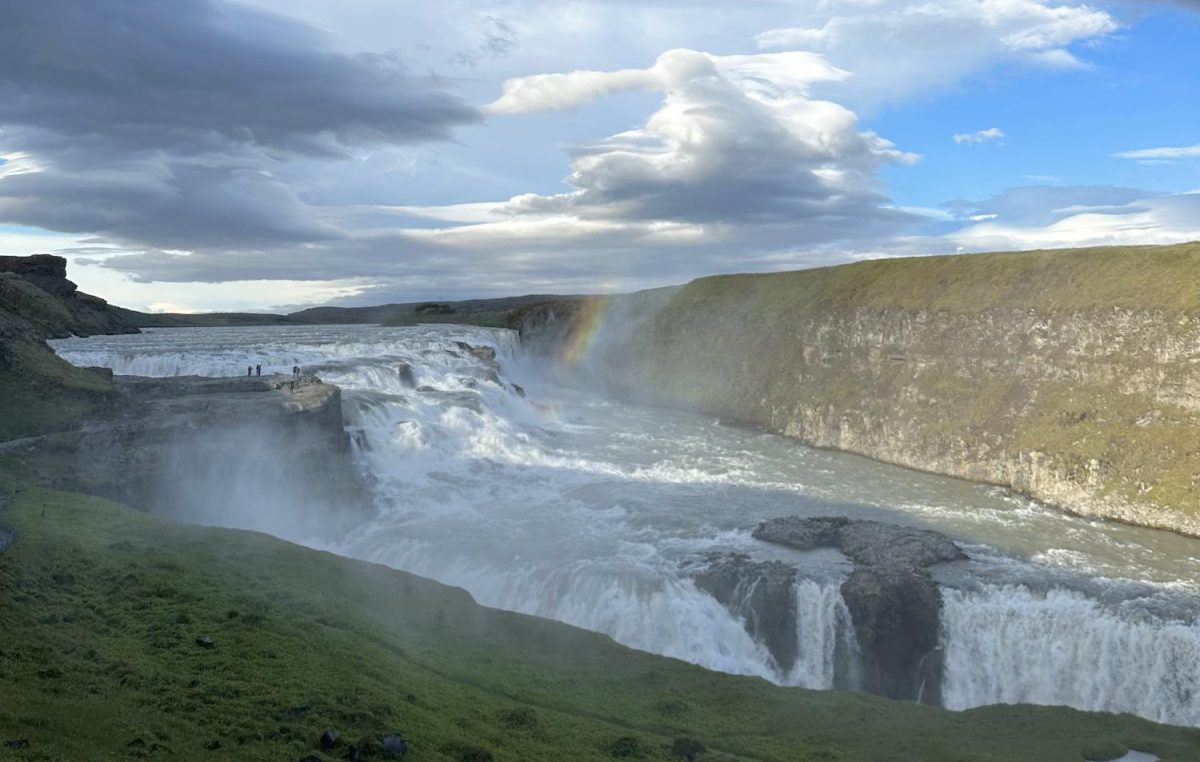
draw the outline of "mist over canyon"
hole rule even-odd
[[[255,466],[249,471],[204,472],[201,461],[172,462],[155,505],[192,507],[172,514],[187,521],[259,529],[323,549],[388,565],[464,588],[485,605],[546,617],[610,635],[623,644],[728,672],[760,676],[782,685],[863,690],[960,709],[991,703],[1040,703],[1121,712],[1177,724],[1200,725],[1200,708],[1190,687],[1200,682],[1200,590],[1190,541],[1177,536],[1067,516],[1008,492],[804,447],[786,439],[698,415],[623,403],[578,380],[584,357],[565,366],[524,349],[515,331],[447,326],[387,328],[357,327],[162,329],[135,336],[56,341],[57,352],[78,365],[104,365],[120,374],[166,377],[235,375],[244,365],[262,362],[265,374],[285,373],[297,365],[342,389],[342,414],[356,465],[372,488],[376,509],[356,523],[338,505],[325,524],[285,508],[290,499],[259,478],[266,461],[294,457],[294,447],[266,446],[262,430],[241,442]],[[760,520],[844,515],[889,526],[935,529],[962,548],[936,557],[926,572],[885,565],[887,584],[847,602],[848,581],[859,567],[831,541],[799,551],[756,540]],[[928,603],[904,592],[907,574],[930,578]],[[894,536],[874,539],[882,564],[900,556]],[[772,581],[772,565],[785,572],[782,581]],[[561,370],[577,385],[560,386]]]

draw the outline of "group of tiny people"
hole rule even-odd
[[[295,364],[292,369],[293,380],[289,381],[289,391],[294,392],[296,383],[301,375],[301,367]],[[247,367],[247,377],[262,377],[262,364]]]

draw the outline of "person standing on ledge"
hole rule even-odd
[[[295,377],[299,377],[300,373],[300,369],[298,365],[294,365],[293,370],[293,376]]]
[[[262,377],[261,376],[261,364],[259,364],[255,366],[256,376]]]
[[[249,377],[253,376],[253,370],[252,366],[248,366],[247,371],[247,376]]]

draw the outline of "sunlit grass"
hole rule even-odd
[[[314,754],[329,760],[382,733],[400,732],[411,744],[407,759],[585,760],[640,753],[644,759],[680,759],[671,750],[708,749],[698,760],[947,760],[1078,760],[1134,746],[1174,760],[1196,759],[1200,733],[1123,716],[1087,714],[1059,708],[997,707],[956,714],[859,694],[833,694],[775,687],[758,679],[733,677],[620,647],[608,638],[547,621],[478,607],[465,592],[395,571],[295,546],[259,534],[175,525],[103,500],[29,488],[18,495],[0,521],[17,529],[18,539],[0,558],[0,742],[28,740],[28,748],[0,747],[0,758],[81,760],[130,758],[288,760]],[[325,729],[337,728],[344,742],[328,754],[316,748]],[[201,635],[213,638],[212,649],[196,644]]]

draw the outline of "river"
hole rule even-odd
[[[839,588],[849,563],[835,551],[802,553],[766,545],[750,537],[758,521],[779,516],[844,515],[936,529],[957,541],[972,558],[937,571],[944,595],[941,642],[945,664],[942,702],[952,710],[993,703],[1039,703],[1136,714],[1161,722],[1200,726],[1200,542],[1167,533],[1073,517],[995,488],[883,465],[860,457],[808,448],[790,440],[692,414],[626,404],[593,389],[564,387],[542,361],[526,356],[512,332],[470,327],[289,326],[244,328],[154,329],[135,335],[53,341],[58,353],[77,365],[111,367],[117,374],[232,376],[260,363],[264,373],[290,373],[294,364],[344,389],[344,414],[359,466],[375,485],[377,514],[342,536],[309,536],[285,523],[263,527],[251,516],[223,515],[222,523],[268,531],[296,542],[388,565],[462,587],[485,605],[546,617],[604,633],[627,645],[732,673],[757,675],[780,684],[827,688],[847,683],[836,655],[854,638]],[[708,553],[734,551],[799,567],[797,665],[783,672],[736,616],[694,585],[691,576]],[[466,351],[459,343],[496,348],[499,367]]]

